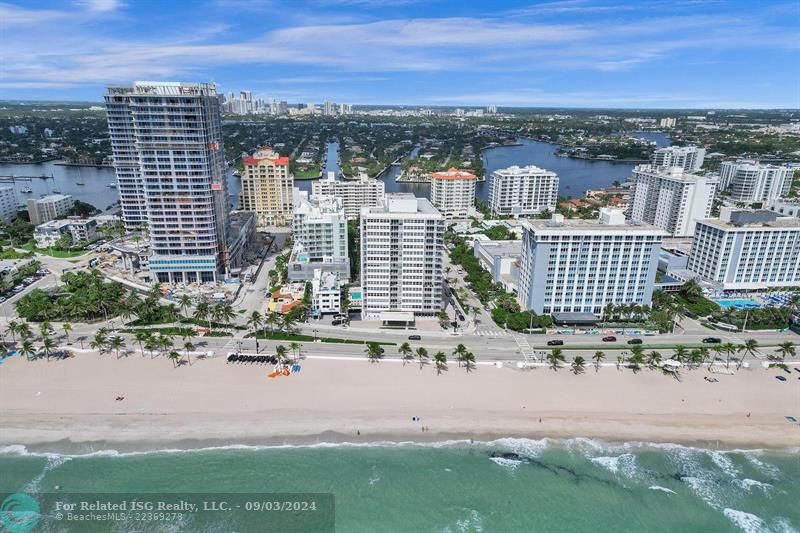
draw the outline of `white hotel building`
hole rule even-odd
[[[549,220],[531,220],[523,223],[524,229],[519,285],[519,298],[522,307],[543,315],[558,312],[582,312],[602,315],[605,305],[623,303],[650,304],[656,275],[660,248],[664,235],[663,231],[651,225],[634,225],[626,223],[622,211],[602,208],[599,221],[566,219],[561,215],[555,215]]]
[[[692,172],[698,170],[702,167],[704,161],[706,149],[695,146],[687,146],[683,147],[673,146],[656,149],[651,158],[653,166],[660,167],[679,167],[688,172]]]
[[[477,178],[474,174],[451,167],[448,171],[431,173],[431,203],[448,219],[466,219],[470,210],[474,205]]]
[[[720,188],[724,190],[730,190],[730,201],[748,204],[756,202],[769,202],[787,194],[790,189],[793,173],[793,169],[789,167],[757,163],[753,159],[722,162],[720,170]]]
[[[504,215],[525,216],[538,214],[546,210],[553,212],[557,203],[559,179],[556,173],[532,165],[524,167],[514,166],[504,169],[498,169],[492,173],[489,185],[489,207],[494,215]]]
[[[361,174],[356,180],[336,180],[334,172],[328,172],[327,178],[312,181],[312,196],[322,195],[333,196],[341,199],[347,220],[354,220],[358,218],[363,207],[379,206],[383,203],[385,195],[385,186],[383,181],[370,178],[365,174]]]
[[[634,168],[631,180],[635,185],[631,211],[631,219],[636,222],[646,222],[662,229],[672,236],[693,236],[696,220],[710,217],[719,179],[715,176],[700,176],[688,173],[679,167],[656,167],[648,165],[641,165]]]
[[[347,224],[341,198],[330,196],[313,195],[309,200],[308,192],[295,188],[292,227],[294,243],[288,264],[288,276],[291,281],[311,280],[315,269],[335,273],[343,280],[349,280],[350,272],[350,265],[348,253]]]
[[[363,305],[362,318],[380,319],[386,322],[413,322],[415,316],[430,316],[439,313],[443,307],[443,280],[442,259],[445,218],[426,198],[417,198],[409,193],[386,194],[386,204],[376,207],[364,207],[361,212],[361,278]]]
[[[782,217],[772,211],[762,210],[736,210],[726,207],[721,209],[720,218],[698,221],[687,268],[724,290],[744,291],[765,289],[775,287],[800,287],[800,219],[787,216]]]

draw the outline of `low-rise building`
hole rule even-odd
[[[89,243],[97,240],[97,222],[92,219],[86,219],[68,218],[70,219],[52,220],[44,223],[37,226],[34,231],[34,238],[37,248],[46,248],[55,246],[59,239],[65,235],[69,234],[71,238],[72,244],[85,243]]]
[[[312,281],[312,311],[320,314],[341,313],[341,285],[338,276],[334,273],[324,271],[320,269],[315,269]]]
[[[38,225],[58,218],[67,214],[74,204],[72,195],[53,194],[37,199],[32,198],[27,200],[27,208],[31,224]]]
[[[477,238],[473,241],[473,253],[479,260],[482,267],[492,275],[493,281],[502,285],[507,292],[517,293],[519,278],[519,269],[522,252],[522,240],[492,240]]]
[[[624,213],[617,210],[602,208],[599,220],[566,219],[561,215],[555,215],[549,220],[526,220],[522,246],[522,258],[519,278],[519,299],[522,307],[540,314],[563,313],[591,313],[601,316],[607,304],[651,304],[660,248],[665,232],[652,225],[626,223]]]
[[[333,172],[328,172],[326,179],[314,180],[312,184],[312,196],[334,196],[341,199],[347,221],[359,218],[361,208],[382,205],[385,195],[385,187],[383,181],[371,178],[365,173],[360,174],[358,178],[353,180],[337,180]]]
[[[448,219],[462,219],[467,218],[469,211],[474,206],[476,185],[477,178],[474,174],[451,167],[447,172],[435,172],[430,174],[431,192],[431,203]]]
[[[267,303],[267,311],[271,313],[286,314],[303,304],[303,299],[305,295],[305,283],[299,283],[297,282],[284,285],[272,292]]]
[[[747,291],[783,287],[800,287],[800,219],[791,216],[781,217],[769,210],[744,210],[722,207],[719,218],[698,221],[688,265],[688,269],[725,291]]]

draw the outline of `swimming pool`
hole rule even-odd
[[[759,308],[763,306],[752,299],[716,299],[712,301],[714,301],[719,305],[724,308],[733,308],[744,309]]]

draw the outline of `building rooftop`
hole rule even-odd
[[[72,198],[72,195],[58,194],[50,194],[37,199],[36,198],[36,202],[41,202],[58,201]]]
[[[258,165],[264,163],[270,163],[276,165],[289,165],[289,157],[282,157],[269,146],[263,146],[260,150],[256,151],[252,156],[247,156],[243,157],[243,163],[246,165]]]
[[[719,176],[714,174],[706,175],[701,175],[685,171],[683,167],[659,167],[652,165],[639,165],[634,168],[634,172],[647,173],[655,175],[659,177],[676,181],[691,182],[703,179],[710,181],[719,181]]]
[[[722,207],[719,218],[711,219],[705,219],[698,221],[706,224],[711,225],[724,229],[754,229],[761,228],[765,229],[776,228],[800,228],[800,218],[788,216],[780,216],[776,212],[768,210],[733,209],[728,207]]]
[[[506,175],[550,175],[555,176],[556,172],[549,171],[541,168],[534,165],[530,165],[522,167],[514,165],[503,169],[498,169],[493,172],[493,174]]]
[[[489,240],[475,239],[475,245],[485,249],[490,254],[494,256],[520,256],[522,249],[522,240]]]
[[[580,234],[584,232],[623,233],[635,233],[666,236],[666,232],[661,229],[649,224],[636,222],[634,223],[626,222],[622,211],[605,208],[602,208],[600,214],[601,218],[596,220],[574,219],[567,219],[557,214],[550,219],[541,219],[527,220],[522,224],[528,229],[540,233],[569,233]]]
[[[442,216],[440,212],[433,206],[427,198],[418,198],[412,193],[388,193],[385,198],[385,202],[383,205],[367,207],[362,207],[362,214],[374,215],[387,214],[420,214],[436,216]]]
[[[460,170],[453,167],[444,172],[439,172],[431,173],[431,179],[454,180],[473,180],[473,181],[477,179],[475,175],[469,172]]]

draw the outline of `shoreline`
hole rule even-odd
[[[715,449],[800,449],[800,425],[784,418],[790,415],[800,418],[799,380],[775,381],[776,371],[757,368],[743,369],[733,375],[718,374],[716,384],[702,380],[708,373],[701,370],[686,371],[678,380],[645,369],[637,374],[607,366],[578,376],[568,371],[539,368],[524,371],[481,364],[468,373],[454,363],[439,376],[432,367],[394,362],[370,363],[365,359],[333,360],[304,358],[300,374],[269,379],[270,366],[228,365],[223,358],[197,360],[176,369],[163,357],[149,358],[135,354],[118,359],[112,354],[81,353],[68,360],[31,361],[11,357],[0,366],[0,446],[23,445],[33,451],[95,451],[99,448],[132,451],[238,445],[291,445],[392,442],[490,441],[502,438],[549,439],[589,438],[612,443],[630,442],[679,444]]]

